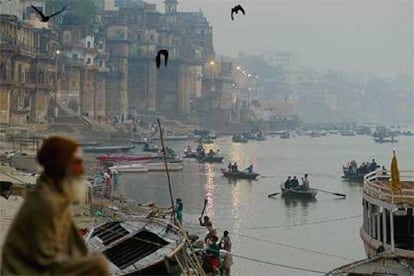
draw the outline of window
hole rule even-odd
[[[89,41],[87,41],[87,48],[91,48],[91,42]]]
[[[86,64],[89,64],[87,65],[91,64],[91,58],[87,58],[87,60]]]

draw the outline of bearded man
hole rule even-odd
[[[9,230],[3,247],[1,275],[109,275],[108,263],[103,255],[89,252],[72,219],[71,204],[82,200],[86,193],[87,188],[82,178],[84,170],[81,148],[79,144],[71,139],[58,136],[53,136],[45,139],[37,155],[37,160],[44,170],[38,180],[35,189],[27,195],[26,199],[14,220]]]

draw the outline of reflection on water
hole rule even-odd
[[[206,193],[206,197],[208,201],[206,209],[206,215],[210,216],[211,218],[214,214],[214,193],[215,187],[213,177],[214,179],[215,174],[213,169],[213,165],[207,163],[206,166],[206,180],[204,188]]]
[[[192,232],[204,236],[206,229],[197,226],[204,199],[208,199],[206,214],[211,216],[218,233],[228,230],[232,239],[234,252],[239,255],[290,265],[325,271],[346,263],[345,260],[279,246],[275,243],[283,243],[294,246],[335,254],[354,259],[364,258],[365,254],[358,233],[361,223],[361,218],[356,216],[361,215],[361,201],[362,185],[341,181],[342,165],[352,159],[360,161],[376,159],[378,163],[389,168],[392,156],[392,149],[397,150],[398,162],[401,170],[414,168],[414,137],[401,137],[398,144],[390,145],[373,143],[372,137],[364,136],[349,137],[335,136],[328,136],[315,139],[300,136],[290,139],[270,138],[266,141],[241,144],[232,143],[229,137],[216,139],[214,147],[219,149],[227,161],[223,164],[200,164],[193,160],[186,160],[184,170],[180,172],[172,172],[171,176],[174,195],[183,199],[184,207],[184,225]],[[121,193],[141,203],[153,201],[165,206],[170,204],[167,181],[164,173],[149,173],[145,174],[126,174],[121,176]],[[301,176],[305,173],[309,173],[311,186],[329,191],[347,194],[346,199],[339,199],[334,194],[318,193],[317,200],[309,201],[283,198],[279,195],[269,199],[268,194],[280,191],[280,184],[289,175]],[[237,275],[307,275],[306,272],[286,269],[234,258],[233,272]],[[256,181],[230,181],[222,176],[220,169],[226,167],[229,159],[238,162],[240,170],[253,163],[255,171],[266,177],[260,178]],[[317,221],[323,221],[350,216],[350,219],[318,224],[308,224]],[[187,143],[174,142],[168,145],[178,150],[185,148]],[[274,242],[267,244],[247,237],[254,237]],[[270,225],[296,225],[293,227],[264,227]]]

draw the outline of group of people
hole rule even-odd
[[[215,271],[221,270],[222,274],[226,275],[230,275],[230,268],[232,264],[231,249],[232,245],[228,230],[224,232],[219,242],[217,231],[213,226],[213,224],[209,217],[210,216],[204,216],[203,219],[199,218],[199,225],[207,228],[208,232],[204,239],[204,241],[207,246],[206,255],[207,257],[205,261],[204,268],[206,272],[210,270]],[[180,226],[182,225],[183,215],[183,202],[181,198],[177,198],[175,206],[175,214]],[[222,265],[220,261],[220,250],[225,250],[221,252],[224,256]]]
[[[207,227],[208,232],[204,240],[207,245],[207,257],[206,261],[203,265],[203,267],[206,272],[209,271],[216,272],[220,271],[224,275],[230,275],[230,271],[232,263],[232,254],[231,256],[232,244],[231,239],[227,230],[223,232],[223,236],[221,237],[220,242],[217,234],[217,230],[213,226],[212,222],[208,216],[204,216],[202,221],[201,216],[199,219],[200,226],[204,226]],[[220,252],[224,253],[224,257],[222,265],[220,262]],[[225,251],[219,251],[223,249]]]
[[[290,176],[288,176],[288,177],[284,184],[285,189],[304,190],[305,190],[309,189],[310,185],[310,182],[308,178],[308,174],[304,174],[304,177],[302,177],[302,184],[299,183],[299,181],[295,175],[293,178]]]
[[[364,162],[358,167],[357,163],[355,160],[349,161],[347,165],[348,169],[349,172],[355,175],[364,174],[371,173],[369,172],[376,171],[380,166],[376,163],[375,159],[372,159],[372,162]],[[382,169],[386,171],[385,167],[383,166],[382,165]]]
[[[230,161],[227,167],[228,171],[231,172],[239,172],[238,166],[237,162],[234,162],[233,165]],[[251,174],[252,172],[253,174],[253,164],[251,164],[244,170]]]

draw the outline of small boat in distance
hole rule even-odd
[[[290,138],[290,134],[287,130],[286,132],[282,133],[280,136],[281,139],[289,139]]]

